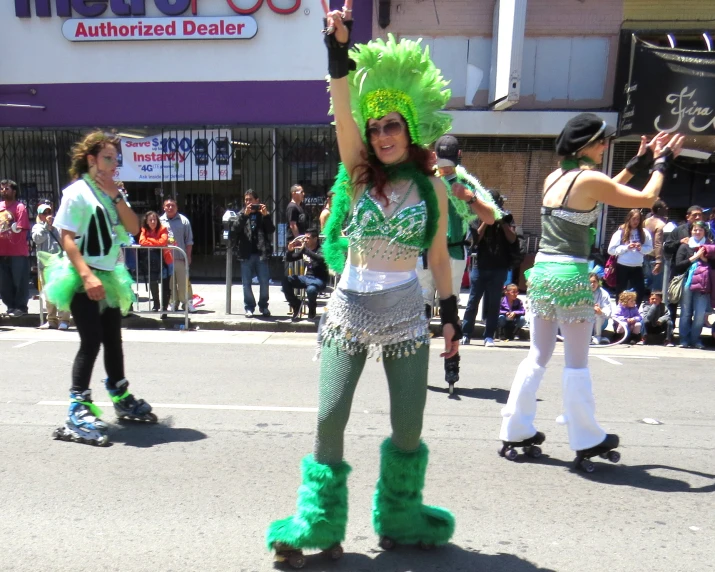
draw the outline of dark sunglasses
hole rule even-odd
[[[367,128],[366,132],[368,137],[372,139],[380,137],[382,135],[392,137],[400,135],[404,130],[404,125],[401,121],[393,120],[395,121],[390,121],[381,126],[379,125],[374,125]]]

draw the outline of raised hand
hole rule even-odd
[[[655,154],[656,158],[660,156],[668,150],[672,151],[674,157],[676,157],[680,154],[684,142],[685,136],[680,134],[673,134],[667,142],[666,144],[664,138],[662,141],[664,144],[660,149],[656,148]]]
[[[321,0],[326,18],[326,28],[323,32],[327,35],[334,34],[335,39],[338,43],[343,44],[349,43],[350,35],[349,31],[344,22],[352,20],[352,0],[346,0],[342,10],[337,10],[331,11],[326,0]]]

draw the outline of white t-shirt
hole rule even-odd
[[[121,250],[110,218],[106,210],[84,180],[80,179],[64,189],[61,203],[53,224],[58,228],[75,233],[75,242],[87,265],[94,269],[110,271],[114,270]]]

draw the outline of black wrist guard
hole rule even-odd
[[[446,299],[440,299],[439,303],[440,311],[441,325],[450,324],[454,327],[455,332],[452,341],[460,340],[462,336],[462,331],[458,314],[457,296],[453,295]]]
[[[633,175],[637,175],[642,173],[646,173],[653,166],[654,158],[653,152],[651,148],[646,148],[645,154],[641,156],[636,155],[628,162],[625,168]]]
[[[650,171],[651,175],[654,172],[659,172],[664,175],[666,174],[673,161],[674,157],[673,151],[667,147],[662,154],[656,159]]]
[[[356,69],[355,62],[348,57],[350,38],[353,22],[352,20],[343,21],[349,33],[347,42],[343,44],[339,43],[335,38],[334,32],[328,34],[327,23],[327,19],[324,19],[324,30],[325,36],[324,40],[328,50],[328,71],[331,78],[336,79],[348,76],[350,71]]]

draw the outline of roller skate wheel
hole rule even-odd
[[[529,449],[524,451],[531,457],[536,459],[542,456],[542,449],[539,447],[534,445],[527,448]]]
[[[58,428],[54,430],[52,434],[52,438],[55,440],[63,440],[63,432],[61,428]]]
[[[581,459],[580,465],[581,469],[588,473],[593,473],[595,469],[594,465],[591,461],[587,459],[583,459],[582,461]]]
[[[455,390],[454,385],[455,384],[451,383],[449,385],[448,391],[449,395],[453,395]]]
[[[388,551],[392,550],[396,547],[396,543],[392,538],[386,537],[381,537],[379,543],[380,547]]]
[[[293,553],[287,558],[288,563],[292,568],[297,569],[301,569],[306,565],[306,559],[302,553]]]
[[[421,541],[417,544],[421,550],[428,551],[433,549],[435,545]]]
[[[332,560],[336,560],[340,559],[343,555],[344,551],[341,545],[336,545],[326,551],[328,555]]]
[[[518,454],[517,450],[512,448],[508,448],[505,453],[504,455],[507,460],[512,461],[516,460]]]
[[[616,451],[610,451],[607,456],[608,460],[613,463],[617,463],[620,461],[621,457],[620,453]]]

